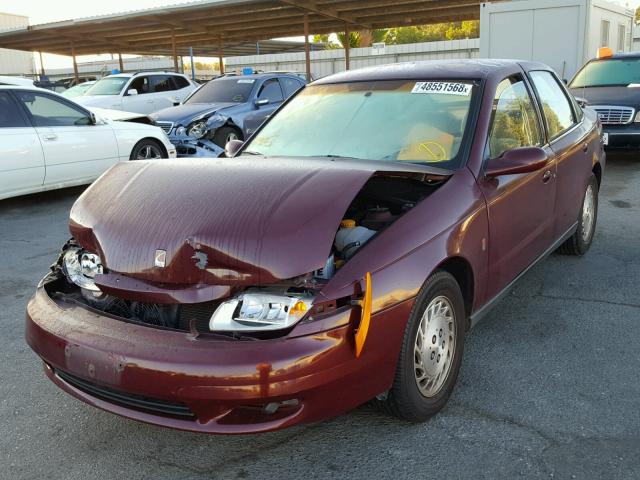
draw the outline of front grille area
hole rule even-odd
[[[179,403],[145,397],[118,391],[98,385],[57,369],[53,370],[57,376],[73,387],[97,398],[126,407],[146,412],[176,417],[194,419],[195,415],[186,405]]]
[[[156,124],[158,126],[167,134],[171,134],[170,133],[173,128],[174,123],[172,122],[157,121]]]
[[[631,123],[635,112],[633,108],[620,106],[594,106],[593,108],[595,109],[603,125],[623,125]]]

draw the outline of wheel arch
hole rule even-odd
[[[146,141],[150,141],[154,143],[160,148],[162,153],[163,153],[164,158],[168,158],[168,152],[162,141],[154,137],[144,137],[136,142],[131,150],[130,155],[130,160],[133,155],[133,153],[140,144]]]
[[[596,177],[598,184],[598,188],[600,188],[602,180],[602,167],[600,163],[601,162],[596,162],[593,167],[592,171],[593,173]]]
[[[461,290],[463,296],[465,307],[465,312],[468,318],[471,315],[475,297],[475,281],[473,268],[469,261],[460,256],[454,256],[448,258],[439,264],[435,271],[442,270],[447,272],[455,278]]]

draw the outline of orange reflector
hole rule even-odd
[[[609,58],[613,57],[613,52],[611,48],[607,47],[603,47],[598,49],[597,54],[597,58],[600,59],[605,58]]]
[[[363,299],[360,303],[361,309],[361,318],[359,326],[355,336],[355,355],[358,359],[363,349],[369,329],[371,317],[372,303],[372,295],[371,274],[367,272],[364,279],[364,294]]]
[[[298,316],[301,316],[305,314],[308,309],[307,305],[302,301],[297,301],[294,305],[290,310],[290,314]]]

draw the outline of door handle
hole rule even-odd
[[[48,140],[50,141],[55,140],[58,138],[56,134],[51,133],[49,134],[44,134],[43,137],[44,140]]]
[[[551,171],[549,170],[547,170],[543,175],[542,179],[543,183],[547,183],[552,179],[553,175]]]
[[[149,104],[153,103],[153,100],[147,100],[146,103],[150,103]]]

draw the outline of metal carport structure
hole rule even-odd
[[[0,48],[68,55],[73,57],[77,73],[75,56],[107,53],[173,56],[176,69],[178,56],[188,56],[191,47],[196,56],[214,56],[220,58],[229,53],[236,54],[250,47],[255,49],[255,42],[280,37],[305,36],[307,75],[310,76],[309,33],[324,33],[427,24],[452,21],[479,19],[482,0],[354,0],[202,0],[185,4],[37,25],[0,32]],[[345,62],[349,65],[349,45],[345,49]]]

